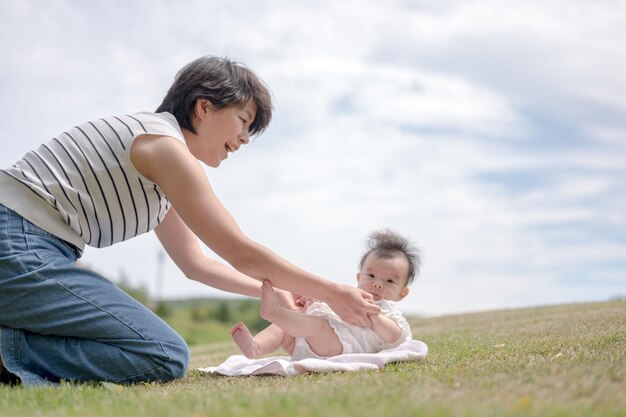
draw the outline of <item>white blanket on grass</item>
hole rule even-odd
[[[233,355],[216,367],[198,368],[199,371],[227,376],[277,375],[282,376],[290,376],[310,372],[317,373],[338,371],[342,372],[366,370],[377,370],[382,368],[387,364],[395,362],[417,361],[424,358],[428,352],[428,348],[425,343],[415,340],[410,340],[392,349],[370,354],[344,354],[324,359],[308,358],[293,362],[289,356],[278,356],[259,359],[248,359],[242,355]]]

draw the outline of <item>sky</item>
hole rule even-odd
[[[368,233],[386,226],[408,237],[422,250],[422,271],[399,306],[408,314],[433,315],[562,303],[600,301],[626,295],[626,53],[626,3],[618,0],[503,1],[499,0],[371,1],[358,0],[306,2],[280,0],[224,1],[0,1],[0,167],[7,167],[43,142],[85,120],[156,109],[179,68],[201,55],[227,56],[248,66],[270,86],[274,99],[274,118],[268,129],[216,169],[205,168],[213,188],[247,235],[304,269],[336,282],[353,285]],[[82,261],[111,279],[145,287],[156,298],[231,296],[185,278],[168,258],[164,263],[164,280],[158,284],[160,244],[152,232],[106,249],[87,248]]]

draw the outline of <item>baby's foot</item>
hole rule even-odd
[[[246,357],[250,359],[254,359],[258,357],[259,350],[258,346],[249,330],[243,322],[238,322],[230,331],[231,336],[240,350]]]
[[[262,285],[261,300],[260,316],[266,320],[271,321],[278,311],[280,307],[280,304],[276,294],[269,280],[265,280]]]

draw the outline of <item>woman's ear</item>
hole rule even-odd
[[[194,115],[202,120],[204,120],[209,112],[209,111],[213,110],[213,107],[210,101],[206,99],[201,98],[196,100],[194,107]]]

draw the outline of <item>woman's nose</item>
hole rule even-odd
[[[240,143],[241,142],[243,144],[248,144],[249,142],[249,135],[248,133],[244,133],[239,136]]]

